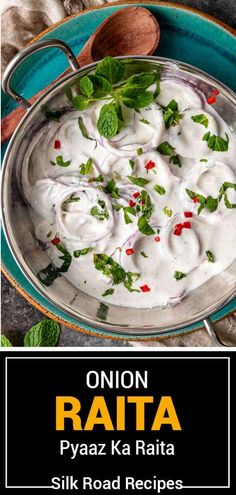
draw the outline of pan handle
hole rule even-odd
[[[216,332],[213,324],[210,318],[206,318],[208,319],[203,320],[204,325],[208,335],[210,338],[212,342],[215,347],[227,347],[219,338],[219,337]]]
[[[21,62],[30,55],[45,48],[55,47],[60,49],[64,52],[71,67],[73,71],[77,71],[80,67],[78,63],[76,58],[68,45],[62,41],[57,39],[50,39],[39,41],[25,48],[18,53],[11,61],[8,65],[3,75],[2,80],[2,87],[4,92],[9,96],[17,103],[23,106],[27,111],[31,106],[30,102],[22,97],[12,89],[10,84],[11,78],[14,72]]]

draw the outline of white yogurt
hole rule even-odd
[[[228,267],[235,259],[236,232],[235,209],[226,207],[223,196],[215,212],[210,212],[204,207],[198,216],[199,203],[189,197],[185,189],[193,190],[197,195],[218,197],[223,182],[236,183],[236,140],[226,125],[214,110],[190,86],[171,81],[162,81],[160,94],[149,108],[136,111],[123,107],[126,124],[120,133],[110,140],[103,139],[98,133],[96,125],[101,102],[92,105],[86,110],[69,112],[60,118],[60,122],[49,122],[36,134],[26,153],[22,169],[22,179],[23,189],[38,240],[47,243],[49,257],[57,268],[61,266],[60,253],[51,241],[56,237],[60,239],[60,243],[72,256],[70,267],[63,275],[73,284],[84,292],[101,300],[125,307],[148,308],[175,303],[191,291]],[[94,267],[94,253],[108,254],[128,272],[138,273],[139,277],[132,286],[137,292],[130,292],[122,283],[113,285],[112,276],[106,276]],[[148,192],[152,213],[146,220],[155,233],[146,236],[138,230],[137,222],[142,213],[137,211],[135,216],[127,211],[131,223],[124,223],[124,208],[131,206],[143,208],[137,193]],[[182,117],[178,124],[167,129],[164,122],[162,106],[167,106],[172,99],[176,100]],[[210,149],[203,137],[207,132],[225,138],[226,132],[229,139],[228,151],[221,152]],[[174,149],[171,156],[160,154],[156,149],[162,142],[168,142]],[[89,175],[80,175],[80,165],[91,159],[93,163]],[[119,196],[107,194],[103,189],[112,178]],[[92,139],[84,138],[77,123],[80,115]],[[148,183],[141,187],[132,183],[127,176],[147,179]],[[194,121],[192,117],[202,114],[208,119],[208,127]],[[236,191],[231,187],[227,192],[228,201],[236,204]],[[66,167],[54,164],[58,155],[71,163]],[[73,252],[90,248],[89,252],[76,258]],[[178,155],[182,164],[181,168],[169,158]],[[206,254],[209,250],[213,254],[214,262],[210,261]],[[113,293],[106,296],[101,295],[108,289],[114,289]],[[103,176],[103,182],[94,181],[99,176]],[[139,148],[143,149],[141,155],[136,154]],[[158,192],[154,188],[161,185]]]

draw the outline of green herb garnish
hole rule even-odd
[[[80,258],[79,257],[87,254],[92,251],[93,248],[89,247],[87,248],[85,248],[80,250],[76,250],[73,252],[73,256],[76,258]]]
[[[0,346],[3,347],[12,347],[12,345],[8,338],[4,335],[1,335],[0,342]]]
[[[63,157],[61,156],[63,155],[60,155],[56,157],[56,163],[51,161],[52,166],[53,165],[57,165],[56,164],[62,167],[68,167],[70,165],[71,161],[64,161]]]
[[[161,154],[165,156],[171,156],[173,153],[175,149],[175,148],[171,146],[167,141],[163,142],[157,147],[157,151]]]
[[[171,162],[176,165],[177,165],[181,168],[182,165],[181,160],[179,155],[174,155],[170,157],[170,162]]]
[[[178,105],[176,101],[173,98],[166,107],[163,107],[163,118],[165,123],[165,127],[168,129],[172,126],[176,126],[183,117],[183,115],[179,113]]]
[[[148,258],[148,255],[143,251],[141,251],[140,254],[141,255],[145,258]]]
[[[150,182],[149,181],[149,180],[142,178],[136,178],[131,176],[127,176],[128,179],[134,184],[138,186],[142,187]]]
[[[111,289],[107,289],[102,295],[104,297],[108,295],[112,295],[114,293],[114,289],[110,288]]]
[[[148,223],[145,215],[142,215],[138,220],[137,225],[140,232],[145,235],[151,235],[155,233],[154,231]]]
[[[202,125],[206,128],[208,127],[208,122],[209,124],[208,118],[203,114],[197,114],[199,115],[192,116],[191,119],[196,123],[198,123]]]
[[[127,272],[123,269],[121,265],[114,261],[112,257],[108,256],[105,254],[94,254],[93,259],[95,268],[100,271],[106,276],[111,277],[113,285],[124,283],[122,284],[129,290],[136,290],[131,288],[134,281],[138,279],[140,275],[137,273],[131,272]]]
[[[207,252],[206,250],[206,255],[209,262],[215,262],[215,257],[212,252],[208,250]]]
[[[82,163],[79,168],[81,169],[79,171],[81,175],[87,175],[91,173],[92,168],[93,164],[93,160],[90,158],[89,158],[86,163]]]
[[[59,339],[60,333],[60,325],[56,322],[49,319],[45,319],[40,322],[32,327],[26,334],[24,338],[24,347],[53,347],[57,345]]]
[[[164,187],[163,187],[159,185],[155,185],[154,188],[155,191],[160,195],[164,195],[166,191],[165,191]]]
[[[85,126],[85,125],[81,116],[78,119],[78,124],[82,134],[84,138],[91,140],[95,140],[94,138],[90,137],[87,129]]]
[[[80,197],[79,196],[75,196],[75,193],[73,193],[69,198],[62,203],[62,210],[66,210],[66,205],[72,203],[80,201]],[[48,237],[50,237],[49,235]]]
[[[118,199],[119,197],[119,191],[118,187],[117,187],[114,179],[110,179],[107,184],[103,189],[103,191],[107,194],[111,195],[113,198]]]
[[[141,156],[143,152],[142,148],[138,148],[137,151],[137,155],[140,156]]]
[[[171,211],[173,210],[168,209],[166,205],[163,210],[163,212],[166,216],[171,217],[173,212]]]
[[[90,211],[90,214],[96,218],[97,220],[102,221],[109,218],[109,214],[106,208],[105,207],[105,202],[100,203],[98,202],[99,203],[101,207],[100,209],[96,206],[92,207]]]
[[[186,274],[180,271],[175,271],[174,276],[174,278],[178,281],[184,278],[185,276],[186,278]]]
[[[135,163],[134,161],[130,159],[129,162],[129,164],[132,170],[134,169]]]
[[[211,135],[210,132],[208,132],[203,136],[202,140],[207,142],[208,148],[209,148],[214,151],[223,152],[228,151],[229,138],[227,134],[225,132],[226,138],[227,139],[223,139],[222,137],[214,135]]]

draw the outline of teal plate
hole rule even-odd
[[[161,29],[161,40],[156,54],[189,63],[209,73],[236,91],[236,38],[233,30],[200,12],[175,4],[163,2],[157,4],[153,3],[142,3],[142,6],[149,8],[157,18]],[[21,272],[11,253],[3,234],[2,239],[2,258],[3,270],[9,280],[30,302],[47,315],[75,329],[100,336],[125,339],[126,337],[107,331],[90,327],[69,316],[42,297]],[[50,49],[33,55],[21,64],[15,73],[12,83],[14,88],[24,97],[28,98],[44,87],[61,73],[66,67],[66,61],[62,54],[56,49]],[[110,15],[122,7],[130,5],[124,3],[90,10],[76,16],[68,18],[45,32],[40,39],[59,38],[68,43],[75,54],[79,53],[86,41],[98,26],[102,22]],[[216,321],[233,312],[236,308],[236,298],[212,316],[212,321]],[[160,334],[154,339],[181,334],[201,328],[202,322],[195,324],[176,331]],[[3,116],[9,113],[16,105],[3,94],[2,99],[2,110]],[[139,340],[149,340],[154,338],[147,335]],[[126,336],[131,340],[138,340],[137,337]],[[4,144],[2,156],[7,148]]]

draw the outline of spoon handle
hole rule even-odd
[[[5,117],[1,121],[1,142],[3,143],[11,138],[12,135],[25,114],[25,109],[22,107],[18,107],[15,109]],[[39,92],[29,99],[31,106],[40,96],[44,94],[44,92],[51,88],[52,85],[70,73],[71,73],[71,68],[69,68],[43,89],[39,91]],[[76,57],[79,64],[81,66],[79,61],[79,57],[80,56]]]

